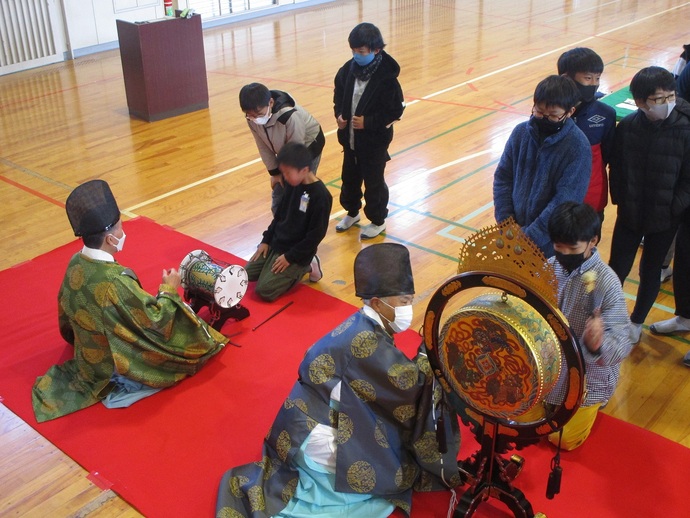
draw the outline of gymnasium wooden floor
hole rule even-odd
[[[210,109],[149,124],[128,117],[119,51],[105,52],[0,78],[0,203],[1,269],[6,268],[74,240],[63,209],[66,197],[75,186],[93,177],[108,180],[126,217],[144,216],[248,259],[270,220],[269,181],[238,106],[238,90],[246,83],[257,81],[288,91],[321,122],[328,139],[319,172],[335,199],[330,230],[320,249],[325,275],[316,288],[356,304],[352,286],[352,262],[361,245],[357,229],[337,235],[334,226],[343,215],[337,202],[341,153],[334,135],[336,126],[332,110],[332,82],[335,72],[350,56],[346,36],[359,21],[371,21],[381,28],[390,53],[403,67],[400,78],[408,105],[393,142],[387,172],[391,195],[387,233],[373,242],[400,241],[411,249],[417,291],[415,324],[418,328],[429,297],[442,280],[454,273],[462,238],[493,221],[492,174],[512,127],[529,117],[533,90],[538,81],[555,71],[557,57],[568,48],[585,45],[596,50],[607,63],[600,90],[610,92],[627,85],[638,69],[653,64],[671,68],[689,37],[690,2],[675,0],[621,1],[407,0],[347,0],[207,30],[204,35],[210,98]],[[86,479],[86,473],[0,404],[0,516],[138,516],[137,512],[109,492],[103,493]],[[641,342],[624,364],[620,385],[606,412],[690,447],[690,371],[679,362],[690,344],[689,337],[654,337],[645,330]],[[672,283],[666,283],[646,324],[669,317],[673,311]],[[601,251],[606,259],[616,210],[608,207]],[[637,286],[635,273],[624,285],[631,307]]]

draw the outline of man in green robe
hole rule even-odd
[[[37,378],[32,391],[33,406],[37,422],[50,420],[87,407],[101,400],[110,407],[123,407],[196,373],[210,358],[222,349],[228,339],[203,322],[179,296],[180,276],[175,269],[164,271],[158,294],[154,296],[143,290],[134,272],[115,262],[114,254],[122,250],[126,236],[122,228],[119,209],[107,183],[101,180],[93,180],[78,186],[67,199],[66,210],[75,235],[82,237],[85,247],[71,258],[58,295],[59,330],[64,339],[74,346],[74,358],[50,368],[46,374]]]

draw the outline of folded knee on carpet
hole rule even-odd
[[[565,451],[571,451],[577,448],[583,444],[588,436],[580,436],[566,437],[565,434],[560,443],[561,449]],[[559,441],[558,432],[553,434],[549,435],[548,439],[551,444],[558,447]]]
[[[269,286],[264,286],[257,284],[255,291],[258,296],[263,300],[267,302],[272,302],[281,296],[284,292],[283,290],[277,290]]]

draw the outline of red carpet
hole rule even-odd
[[[18,313],[2,312],[3,341],[0,347],[0,394],[4,404],[92,474],[96,481],[111,488],[148,517],[213,517],[217,484],[223,472],[230,466],[258,460],[262,439],[295,379],[297,367],[306,348],[356,310],[350,305],[303,285],[271,304],[261,302],[249,291],[242,303],[252,312],[246,321],[226,323],[224,334],[242,332],[231,339],[243,347],[227,347],[194,377],[123,410],[106,410],[101,404],[44,424],[36,424],[31,407],[32,382],[52,365],[69,357],[72,349],[61,338],[57,329],[56,296],[67,261],[81,247],[77,241],[0,273],[0,285],[6,301],[19,309]],[[579,516],[616,517],[665,517],[686,516],[687,468],[690,464],[690,449],[615,419],[602,415],[590,439],[580,450],[562,455],[564,473],[561,494],[549,502],[544,496],[551,452],[549,447],[532,447],[522,451],[526,464],[516,486],[525,492],[535,510],[545,512],[549,518]],[[221,261],[235,262],[231,255],[140,217],[124,224],[128,242],[117,260],[137,271],[145,289],[156,292],[162,268],[176,267],[189,251],[202,248]],[[415,496],[412,518],[446,517],[449,492]],[[511,516],[499,501],[481,504],[476,517]],[[402,336],[399,346],[412,355],[420,339],[410,331]],[[289,301],[295,303],[256,331],[251,329]],[[476,449],[471,434],[463,434],[463,458]]]

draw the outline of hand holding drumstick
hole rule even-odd
[[[582,341],[589,351],[593,353],[598,353],[603,341],[604,329],[603,322],[601,318],[601,300],[597,303],[593,300],[597,276],[596,271],[590,270],[583,274],[582,279],[585,287],[585,291],[589,294],[590,306],[592,310],[585,324],[585,329],[582,336]]]

